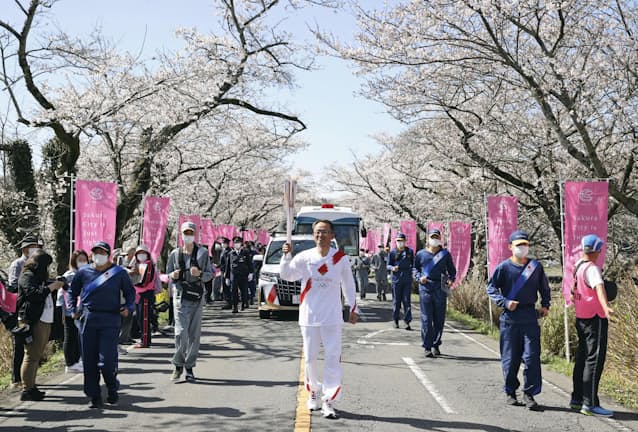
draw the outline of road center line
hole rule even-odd
[[[297,392],[297,403],[294,427],[294,432],[310,432],[311,428],[311,418],[310,411],[307,409],[306,404],[308,393],[305,387],[305,366],[303,350],[302,348],[300,363],[300,371]]]
[[[450,406],[446,400],[440,394],[432,382],[427,378],[425,374],[414,361],[412,358],[406,357],[402,357],[402,360],[405,362],[421,383],[430,394],[444,411],[449,414],[457,414]]]

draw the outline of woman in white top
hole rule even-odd
[[[23,333],[25,337],[25,357],[22,364],[21,373],[23,388],[21,395],[21,400],[37,401],[44,399],[44,392],[39,391],[35,384],[38,366],[48,341],[54,317],[54,291],[64,286],[64,282],[58,281],[48,283],[48,268],[52,261],[52,257],[42,250],[38,250],[26,261],[18,280],[18,297],[17,308],[22,327],[28,330]]]

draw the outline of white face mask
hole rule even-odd
[[[106,255],[94,254],[93,257],[93,261],[96,265],[97,266],[101,266],[105,265],[108,261],[108,256]]]
[[[429,241],[428,242],[429,246],[433,247],[437,247],[441,246],[441,240],[439,239],[431,238],[427,240]]]
[[[148,255],[145,253],[140,253],[136,255],[136,258],[138,262],[146,262],[148,259]]]
[[[396,241],[397,248],[399,249],[403,249],[405,245],[405,242],[403,241]]]
[[[81,268],[87,265],[88,265],[88,261],[76,261],[77,267],[77,268]]]
[[[194,235],[183,235],[183,240],[185,244],[190,244],[194,243],[195,237]]]
[[[241,243],[234,243],[234,249],[238,251],[239,250],[241,249],[242,245]]]
[[[28,248],[27,253],[28,257],[30,257],[36,252],[40,249],[38,248]]]
[[[513,249],[513,253],[515,257],[520,258],[526,258],[528,254],[530,248],[526,245],[521,245],[519,246],[515,246]]]

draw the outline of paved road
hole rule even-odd
[[[317,411],[309,417],[303,408],[297,414],[297,406],[306,402],[298,397],[300,370],[301,340],[294,315],[260,321],[254,309],[233,316],[217,307],[206,309],[200,359],[195,370],[198,380],[195,384],[169,381],[172,340],[166,337],[156,337],[153,348],[131,352],[120,360],[122,390],[119,405],[99,410],[88,410],[80,375],[59,375],[48,377],[40,387],[48,392],[43,402],[20,403],[16,394],[3,394],[0,404],[0,431],[37,430],[66,431],[139,431],[153,429],[164,431],[275,431],[308,430],[308,419],[312,431],[491,431],[638,431],[638,413],[607,404],[618,412],[615,421],[586,417],[566,409],[570,381],[564,377],[546,371],[543,393],[536,399],[545,407],[542,413],[529,412],[525,408],[504,406],[501,390],[501,375],[496,342],[451,323],[444,338],[443,357],[427,360],[421,351],[418,320],[413,323],[414,331],[395,329],[389,324],[390,303],[365,300],[362,304],[364,322],[345,327],[343,357],[344,376],[343,399],[336,406],[341,418],[337,420],[324,419]]]

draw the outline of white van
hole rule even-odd
[[[282,255],[282,248],[286,240],[286,235],[278,235],[271,239],[263,256],[256,256],[252,259],[262,260],[262,266],[259,275],[257,295],[257,302],[260,318],[269,318],[272,311],[298,311],[299,307],[301,290],[301,281],[292,282],[284,280],[279,277],[279,268]],[[292,236],[293,255],[316,246],[315,240],[311,234],[298,234]],[[337,242],[333,240],[332,247],[338,248]]]

